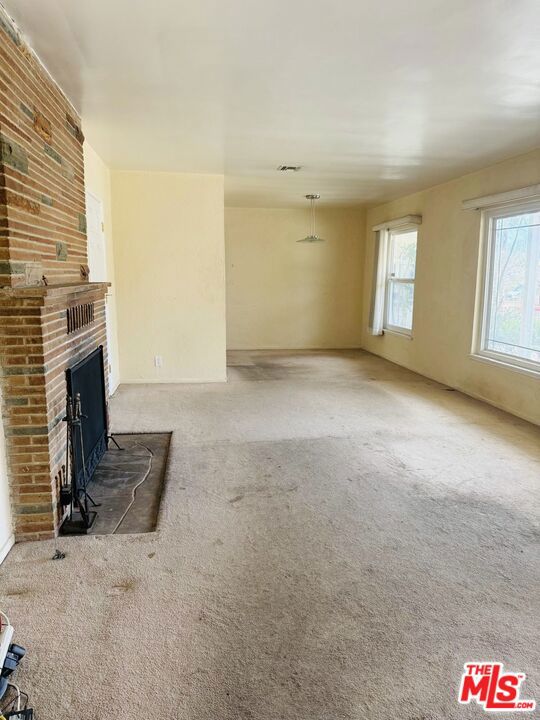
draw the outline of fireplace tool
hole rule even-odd
[[[62,419],[66,422],[67,430],[66,455],[66,477],[70,477],[70,484],[64,485],[61,489],[62,504],[70,506],[69,516],[62,524],[62,534],[78,534],[86,532],[91,528],[97,515],[96,511],[89,510],[89,502],[96,508],[101,504],[95,502],[87,490],[88,481],[85,460],[82,422],[87,417],[82,413],[80,393],[76,393],[74,400],[68,395],[66,399],[66,416]],[[74,451],[76,436],[79,440],[82,468],[82,484],[78,484]],[[73,512],[76,507],[81,517],[80,520],[73,518]]]

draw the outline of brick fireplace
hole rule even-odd
[[[107,283],[91,283],[88,278],[83,149],[83,139],[78,114],[26,44],[9,18],[0,7],[0,377],[3,422],[6,445],[15,536],[17,540],[50,538],[57,533],[62,514],[57,494],[65,472],[65,426],[63,422],[66,391],[65,370],[100,345],[104,346],[105,365],[107,369],[105,309]]]

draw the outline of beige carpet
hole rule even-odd
[[[168,477],[157,534],[80,538],[17,546],[0,569],[0,606],[12,617],[18,641],[29,648],[17,681],[29,692],[39,720],[90,720],[152,718],[195,720],[453,720],[484,717],[480,707],[460,707],[455,700],[463,662],[470,660],[498,660],[529,675],[522,694],[540,700],[539,511],[540,429],[366,354],[354,353],[234,353],[228,385],[121,387],[111,405],[115,431],[174,431]],[[68,554],[63,562],[50,560],[56,546]]]

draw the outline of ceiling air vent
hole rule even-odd
[[[281,172],[298,172],[301,168],[301,166],[285,165],[282,165],[278,166],[277,170]]]

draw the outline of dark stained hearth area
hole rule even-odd
[[[143,434],[115,434],[114,438],[122,449],[118,450],[113,442],[109,442],[109,447],[100,462],[88,487],[88,491],[95,502],[100,504],[95,522],[88,534],[99,535],[115,533],[119,534],[152,532],[156,527],[164,481],[171,437],[170,433]]]

